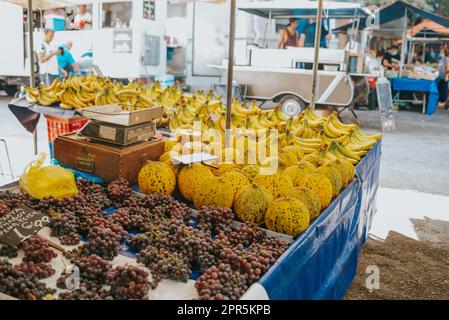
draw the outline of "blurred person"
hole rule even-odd
[[[396,59],[399,54],[399,50],[398,46],[394,45],[392,45],[385,54],[382,60],[382,64],[385,69],[387,69],[398,70],[400,67],[398,63],[393,61],[394,60],[398,60]]]
[[[50,29],[45,29],[44,34],[44,40],[41,47],[40,51],[38,55],[40,76],[40,81],[46,85],[50,85],[58,76],[58,66],[57,55],[61,52],[54,44],[54,31]]]
[[[85,5],[80,5],[78,8],[78,12],[76,15],[72,24],[72,28],[75,29],[81,30],[90,29],[92,28],[92,17],[91,13],[87,10],[87,6]]]
[[[299,38],[298,33],[296,30],[298,26],[298,24],[297,19],[293,18],[290,18],[289,21],[288,25],[283,29],[280,32],[279,40],[277,46],[278,49],[284,49],[287,47],[298,47],[299,43],[298,38]]]
[[[73,76],[79,74],[79,68],[72,55],[70,51],[74,44],[70,41],[64,45],[60,45],[58,48],[60,52],[61,53],[57,56],[57,60],[59,69],[59,77],[64,78],[68,77],[69,73]]]
[[[448,90],[449,76],[449,49],[442,47],[439,53],[440,58],[438,70],[439,75],[438,79],[439,101],[439,105],[442,106],[447,107]]]
[[[299,47],[315,47],[315,37],[317,24],[315,18],[310,18],[308,22],[303,28],[300,35],[299,43]],[[327,42],[331,40],[331,36],[327,29],[324,26],[324,21],[322,21],[321,32],[320,43],[320,47],[327,48]]]
[[[92,49],[89,49],[88,51],[81,55],[81,56],[77,63],[80,71],[80,74],[84,76],[88,76],[92,71],[93,73],[93,54]]]

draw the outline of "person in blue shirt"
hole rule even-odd
[[[59,68],[59,77],[64,78],[65,78],[70,74],[74,75],[79,74],[79,68],[72,55],[69,50],[73,47],[73,43],[70,41],[64,45],[60,45],[58,49],[60,50],[60,54],[57,56],[57,60]]]
[[[299,45],[301,47],[314,47],[315,42],[316,24],[316,19],[312,18],[307,20],[301,18],[301,22],[299,23],[297,31],[300,36]],[[324,48],[328,48],[328,43],[331,39],[331,35],[325,27],[324,20],[322,22],[321,32],[320,47]]]

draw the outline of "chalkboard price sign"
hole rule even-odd
[[[49,217],[42,213],[34,210],[26,206],[21,205],[5,216],[0,217],[0,242],[1,242],[10,246],[16,247],[29,236],[34,235],[49,223]]]

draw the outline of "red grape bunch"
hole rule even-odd
[[[130,266],[119,266],[115,268],[109,270],[107,283],[111,286],[110,293],[113,298],[122,300],[129,299],[147,299],[147,295],[149,290],[148,278],[149,274],[142,269],[135,266]]]

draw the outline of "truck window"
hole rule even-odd
[[[129,28],[131,20],[132,12],[132,1],[120,1],[122,2],[102,3],[102,28]]]

